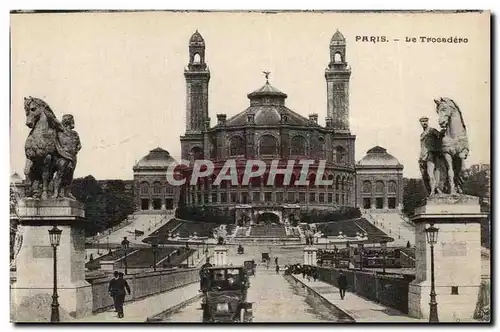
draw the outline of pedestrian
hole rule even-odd
[[[119,277],[119,273],[120,272],[116,271],[114,273],[114,278],[110,281],[108,289],[109,294],[113,299],[115,310],[115,312],[118,312],[117,301],[116,302],[117,288],[116,281],[117,281]]]
[[[200,291],[202,292],[208,287],[207,283],[208,279],[208,273],[207,268],[212,267],[212,264],[210,263],[210,259],[208,256],[206,259],[206,263],[202,265],[199,273],[200,277]]]
[[[305,279],[306,273],[306,268],[304,265],[301,270],[303,279]]]
[[[114,298],[115,300],[115,306],[118,313],[118,318],[123,318],[124,316],[123,309],[123,305],[125,301],[125,297],[127,293],[130,295],[131,291],[129,286],[127,282],[124,278],[124,274],[120,272],[118,275],[118,279],[114,280],[111,281],[114,282],[113,286],[114,292],[116,294]]]
[[[279,265],[276,264],[276,269],[275,267],[276,271],[276,274],[279,274]]]
[[[319,280],[319,274],[318,269],[315,268],[313,271],[312,276],[313,274],[313,279],[315,282],[318,278]]]
[[[341,270],[339,275],[337,279],[338,289],[339,287],[340,296],[342,300],[344,299],[347,287],[347,279],[343,271]]]
[[[278,265],[278,257],[275,257],[275,264]]]

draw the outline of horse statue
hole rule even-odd
[[[25,197],[48,199],[51,187],[53,193],[51,198],[65,197],[73,199],[69,191],[76,163],[76,154],[81,147],[78,135],[73,129],[74,123],[72,115],[64,115],[61,124],[48,104],[39,98],[30,97],[24,99],[24,106],[26,117],[26,124],[31,130],[26,140],[25,147],[26,163],[24,171],[27,181],[28,189]]]
[[[446,164],[446,188],[447,193],[452,194],[463,193],[463,175],[462,173],[465,169],[465,161],[469,152],[469,147],[466,128],[461,111],[455,102],[449,98],[443,97],[439,100],[435,99],[436,107],[436,111],[439,117],[439,125],[442,129],[441,155],[443,156]]]

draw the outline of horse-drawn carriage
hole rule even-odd
[[[253,318],[252,307],[252,303],[247,302],[247,291],[250,285],[247,274],[244,267],[225,266],[207,268],[205,272],[205,280],[203,289],[204,295],[202,303],[203,315],[203,322],[251,322]]]

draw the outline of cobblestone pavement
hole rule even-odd
[[[275,271],[259,268],[256,277],[251,277],[250,282],[251,283],[248,295],[248,301],[253,303],[254,322],[335,322],[339,320],[334,313],[313,298],[308,297],[303,289],[293,285],[281,274],[277,275]],[[202,322],[202,313],[200,301],[197,301],[177,311],[165,319],[165,322]]]

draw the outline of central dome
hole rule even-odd
[[[176,160],[170,156],[169,152],[165,150],[158,147],[158,148],[151,150],[148,155],[145,156],[139,160],[135,167],[138,168],[152,168],[150,167],[159,168],[168,168]]]
[[[285,100],[288,96],[273,86],[267,81],[265,85],[247,95],[250,100],[250,106],[244,111],[234,116],[227,120],[226,126],[238,126],[250,124],[255,125],[277,125],[281,124],[306,126],[310,123],[308,119],[294,112],[285,106]]]
[[[379,146],[376,146],[367,151],[367,155],[362,158],[358,163],[358,165],[369,166],[399,166],[401,165],[395,157],[388,153],[386,149]]]

